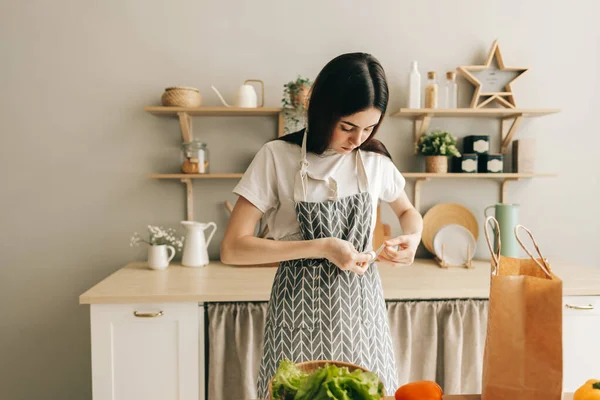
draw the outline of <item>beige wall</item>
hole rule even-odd
[[[537,138],[539,171],[559,173],[559,178],[517,183],[509,188],[510,201],[522,203],[522,222],[534,231],[548,256],[598,265],[596,244],[600,189],[596,179],[600,141],[595,120],[600,109],[598,2],[594,0],[572,2],[539,0],[385,1],[309,1],[90,1],[4,1],[0,3],[0,103],[2,194],[0,198],[0,396],[4,399],[83,399],[91,397],[88,307],[77,305],[79,294],[127,262],[144,257],[144,250],[128,248],[130,235],[151,223],[176,227],[184,217],[184,191],[180,183],[148,180],[145,173],[176,171],[179,164],[180,136],[177,121],[145,114],[142,106],[157,104],[164,86],[191,85],[200,88],[206,105],[219,105],[210,85],[215,84],[228,100],[246,77],[266,81],[266,106],[279,106],[283,83],[299,74],[314,77],[326,62],[342,52],[365,51],[377,55],[387,71],[391,92],[390,111],[404,105],[406,76],[411,60],[418,60],[423,73],[431,68],[441,73],[456,66],[482,62],[493,40],[499,38],[506,64],[532,68],[514,87],[519,106],[562,108],[559,115],[526,121],[517,135]],[[256,150],[276,131],[274,118],[208,118],[194,120],[195,128],[209,144],[214,171],[242,171]],[[493,182],[427,182],[423,192],[423,211],[438,202],[459,202],[471,208],[482,222],[483,207],[497,200],[499,186]],[[215,258],[227,220],[222,201],[235,199],[231,192],[233,180],[198,183],[195,202],[199,221],[215,220],[220,228],[209,250]],[[380,134],[402,172],[415,170],[421,164],[411,155],[411,123],[388,118]],[[459,137],[472,133],[490,133],[497,147],[497,123],[492,121],[439,120],[431,126],[451,128]],[[481,238],[477,256],[488,257]]]

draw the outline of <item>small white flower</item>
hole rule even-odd
[[[165,244],[174,246],[177,250],[181,250],[183,246],[184,236],[179,239],[175,236],[177,232],[175,228],[170,228],[166,229],[161,226],[147,225],[149,236],[147,240],[143,239],[136,231],[130,240],[130,247],[139,246],[140,243],[145,243],[151,245],[165,245]]]

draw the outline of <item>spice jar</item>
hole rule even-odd
[[[436,78],[436,74],[433,70],[427,73],[428,76],[427,85],[425,88],[425,108],[429,108],[433,109],[438,108],[438,86]]]
[[[183,173],[196,174],[204,174],[209,172],[209,156],[206,144],[195,139],[190,142],[184,142],[182,145],[182,163],[181,170]]]

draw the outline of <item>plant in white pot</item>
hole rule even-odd
[[[149,236],[147,240],[143,239],[136,231],[130,241],[130,247],[137,246],[141,243],[145,243],[149,245],[148,252],[148,264],[149,268],[157,270],[166,269],[177,252],[182,250],[183,246],[184,237],[177,238],[175,235],[176,229],[170,228],[165,230],[163,227],[148,225]]]
[[[283,85],[284,87],[284,91],[282,101],[283,110],[286,123],[284,127],[284,133],[289,133],[302,128],[304,122],[308,101],[312,81],[308,78],[298,75],[296,79]]]
[[[448,156],[454,156],[458,157],[461,155],[456,146],[456,138],[448,132],[437,130],[423,135],[416,144],[417,151],[425,157],[426,165],[426,172],[431,173],[446,173],[448,170]]]

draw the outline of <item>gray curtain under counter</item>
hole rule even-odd
[[[439,383],[447,394],[476,393],[481,392],[481,377],[488,304],[487,299],[462,299],[458,300],[416,300],[386,301],[389,321],[400,384],[423,379],[433,380]],[[245,399],[256,399],[256,383],[262,350],[267,308],[267,302],[244,302],[240,303],[206,303],[208,322],[207,330],[208,352],[208,398],[212,400]]]

